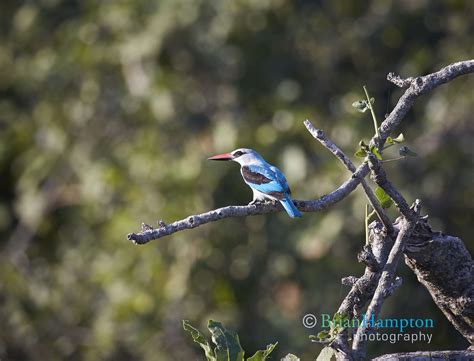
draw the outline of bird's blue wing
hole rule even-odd
[[[250,186],[260,192],[273,195],[278,199],[280,193],[282,197],[287,191],[288,186],[285,178],[285,182],[281,182],[281,176],[279,177],[277,173],[273,171],[270,167],[266,167],[257,165],[249,165],[241,168],[243,177],[245,182]],[[280,171],[280,174],[284,177]]]
[[[274,166],[270,166],[270,168],[274,173],[279,182],[287,193],[291,195],[291,191],[285,176],[284,175],[278,168]]]

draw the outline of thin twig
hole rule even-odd
[[[365,245],[368,245],[369,243],[369,228],[368,230],[369,222],[369,214],[368,216],[369,210],[369,206],[367,203],[365,206],[365,219],[364,217],[365,223]],[[393,230],[393,227],[392,228]]]
[[[414,78],[410,77],[406,79],[402,79],[399,75],[397,75],[391,71],[387,76],[387,80],[391,82],[401,88],[409,87],[412,83],[414,80]]]
[[[367,90],[366,86],[363,86],[364,91],[366,96],[367,101],[367,105],[369,108],[370,109],[372,118],[374,123],[375,135],[378,139],[380,135],[378,127],[377,119],[374,111],[372,102]]]
[[[407,156],[401,156],[399,157],[385,160],[379,161],[382,163],[386,163],[396,161],[403,159],[407,158],[405,157]]]

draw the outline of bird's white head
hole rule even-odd
[[[229,153],[220,154],[212,157],[208,158],[210,160],[214,160],[227,161],[231,160],[236,162],[243,166],[246,165],[264,162],[263,158],[255,150],[247,148],[239,148]]]

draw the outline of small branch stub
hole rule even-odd
[[[405,88],[410,86],[412,84],[413,80],[413,78],[402,79],[400,76],[392,72],[390,72],[387,76],[387,80],[391,82],[397,86],[401,88]]]

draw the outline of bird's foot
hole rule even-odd
[[[247,205],[257,205],[255,206],[262,205],[278,205],[279,203],[279,201],[278,200],[264,199],[255,199],[257,200],[253,200]]]

